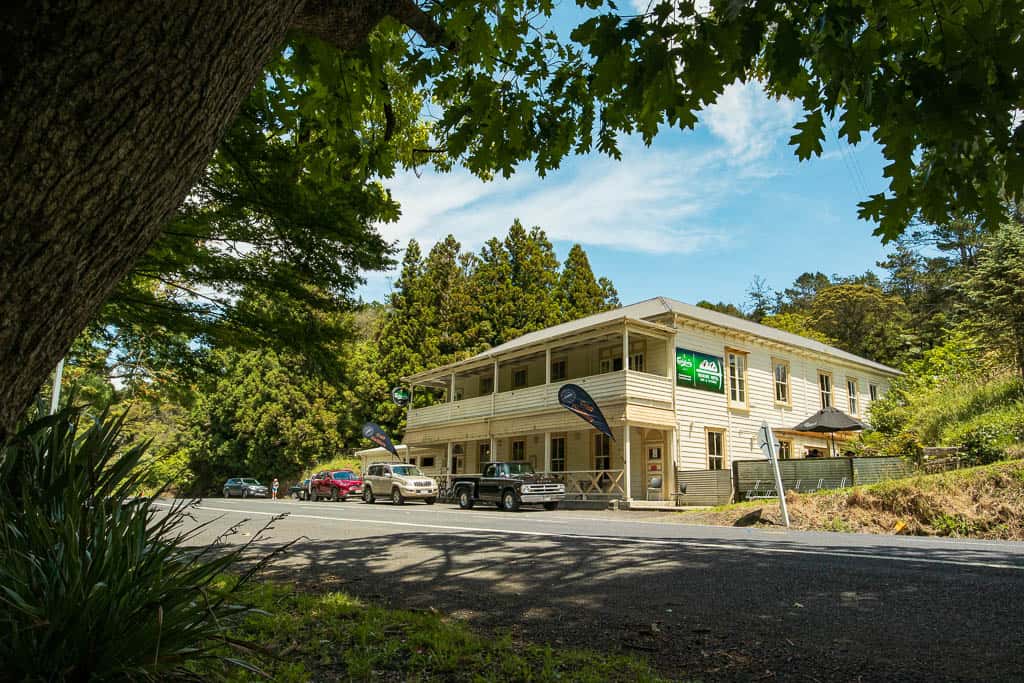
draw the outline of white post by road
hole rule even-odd
[[[63,370],[65,360],[62,358],[57,365],[54,380],[51,398],[50,414],[53,414],[57,412],[59,405]]]
[[[779,494],[780,506],[784,522],[787,528],[791,526],[788,514],[784,489],[777,455],[776,444],[773,433],[767,422],[763,422],[759,430],[760,444],[761,449],[769,460],[772,466],[776,485],[776,490]]]

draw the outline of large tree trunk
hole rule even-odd
[[[405,13],[411,23],[425,19],[410,0],[308,0],[256,0],[57,0],[48,3],[16,1],[0,10],[0,443],[52,369],[182,201],[269,58],[282,47],[288,27],[296,27],[346,47],[362,41],[385,12]]]

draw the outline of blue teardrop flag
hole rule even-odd
[[[362,431],[363,436],[377,445],[386,449],[397,458],[399,457],[397,450],[384,430],[376,424],[371,422],[363,424]]]
[[[611,430],[603,414],[591,396],[582,388],[574,384],[565,384],[558,390],[558,400],[560,404],[590,424],[596,429],[614,440]]]

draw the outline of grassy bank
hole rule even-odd
[[[867,486],[808,494],[786,494],[792,527],[804,529],[861,532],[869,533],[950,536],[1012,540],[1024,540],[1024,461],[1016,460],[933,475],[918,476]],[[705,511],[676,513],[676,520],[681,522],[732,525],[759,509],[765,524],[780,524],[779,509],[776,500],[741,503]]]
[[[251,615],[231,636],[260,645],[265,651],[249,652],[240,657],[274,680],[300,682],[329,680],[388,681],[662,681],[646,663],[633,658],[514,642],[508,637],[485,637],[475,633],[465,624],[430,611],[391,610],[368,605],[342,593],[303,593],[283,585],[255,583],[246,588],[241,598],[265,613]],[[192,664],[191,669],[200,676],[223,675],[234,681],[253,680],[254,671],[212,663]]]

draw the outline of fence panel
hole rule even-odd
[[[729,503],[732,498],[732,472],[728,470],[677,470],[677,484],[686,484],[686,493],[679,496],[679,505],[720,505]]]
[[[911,468],[899,457],[861,458],[839,457],[835,458],[780,460],[780,470],[785,490],[793,490],[802,492],[876,483],[884,480],[904,477],[911,474]],[[743,500],[749,491],[761,492],[774,491],[774,475],[768,460],[738,461],[733,463],[734,486],[737,500]]]
[[[912,473],[911,469],[903,459],[898,457],[881,457],[877,458],[853,458],[854,484],[859,485],[876,483],[884,480],[901,478],[908,476]]]

